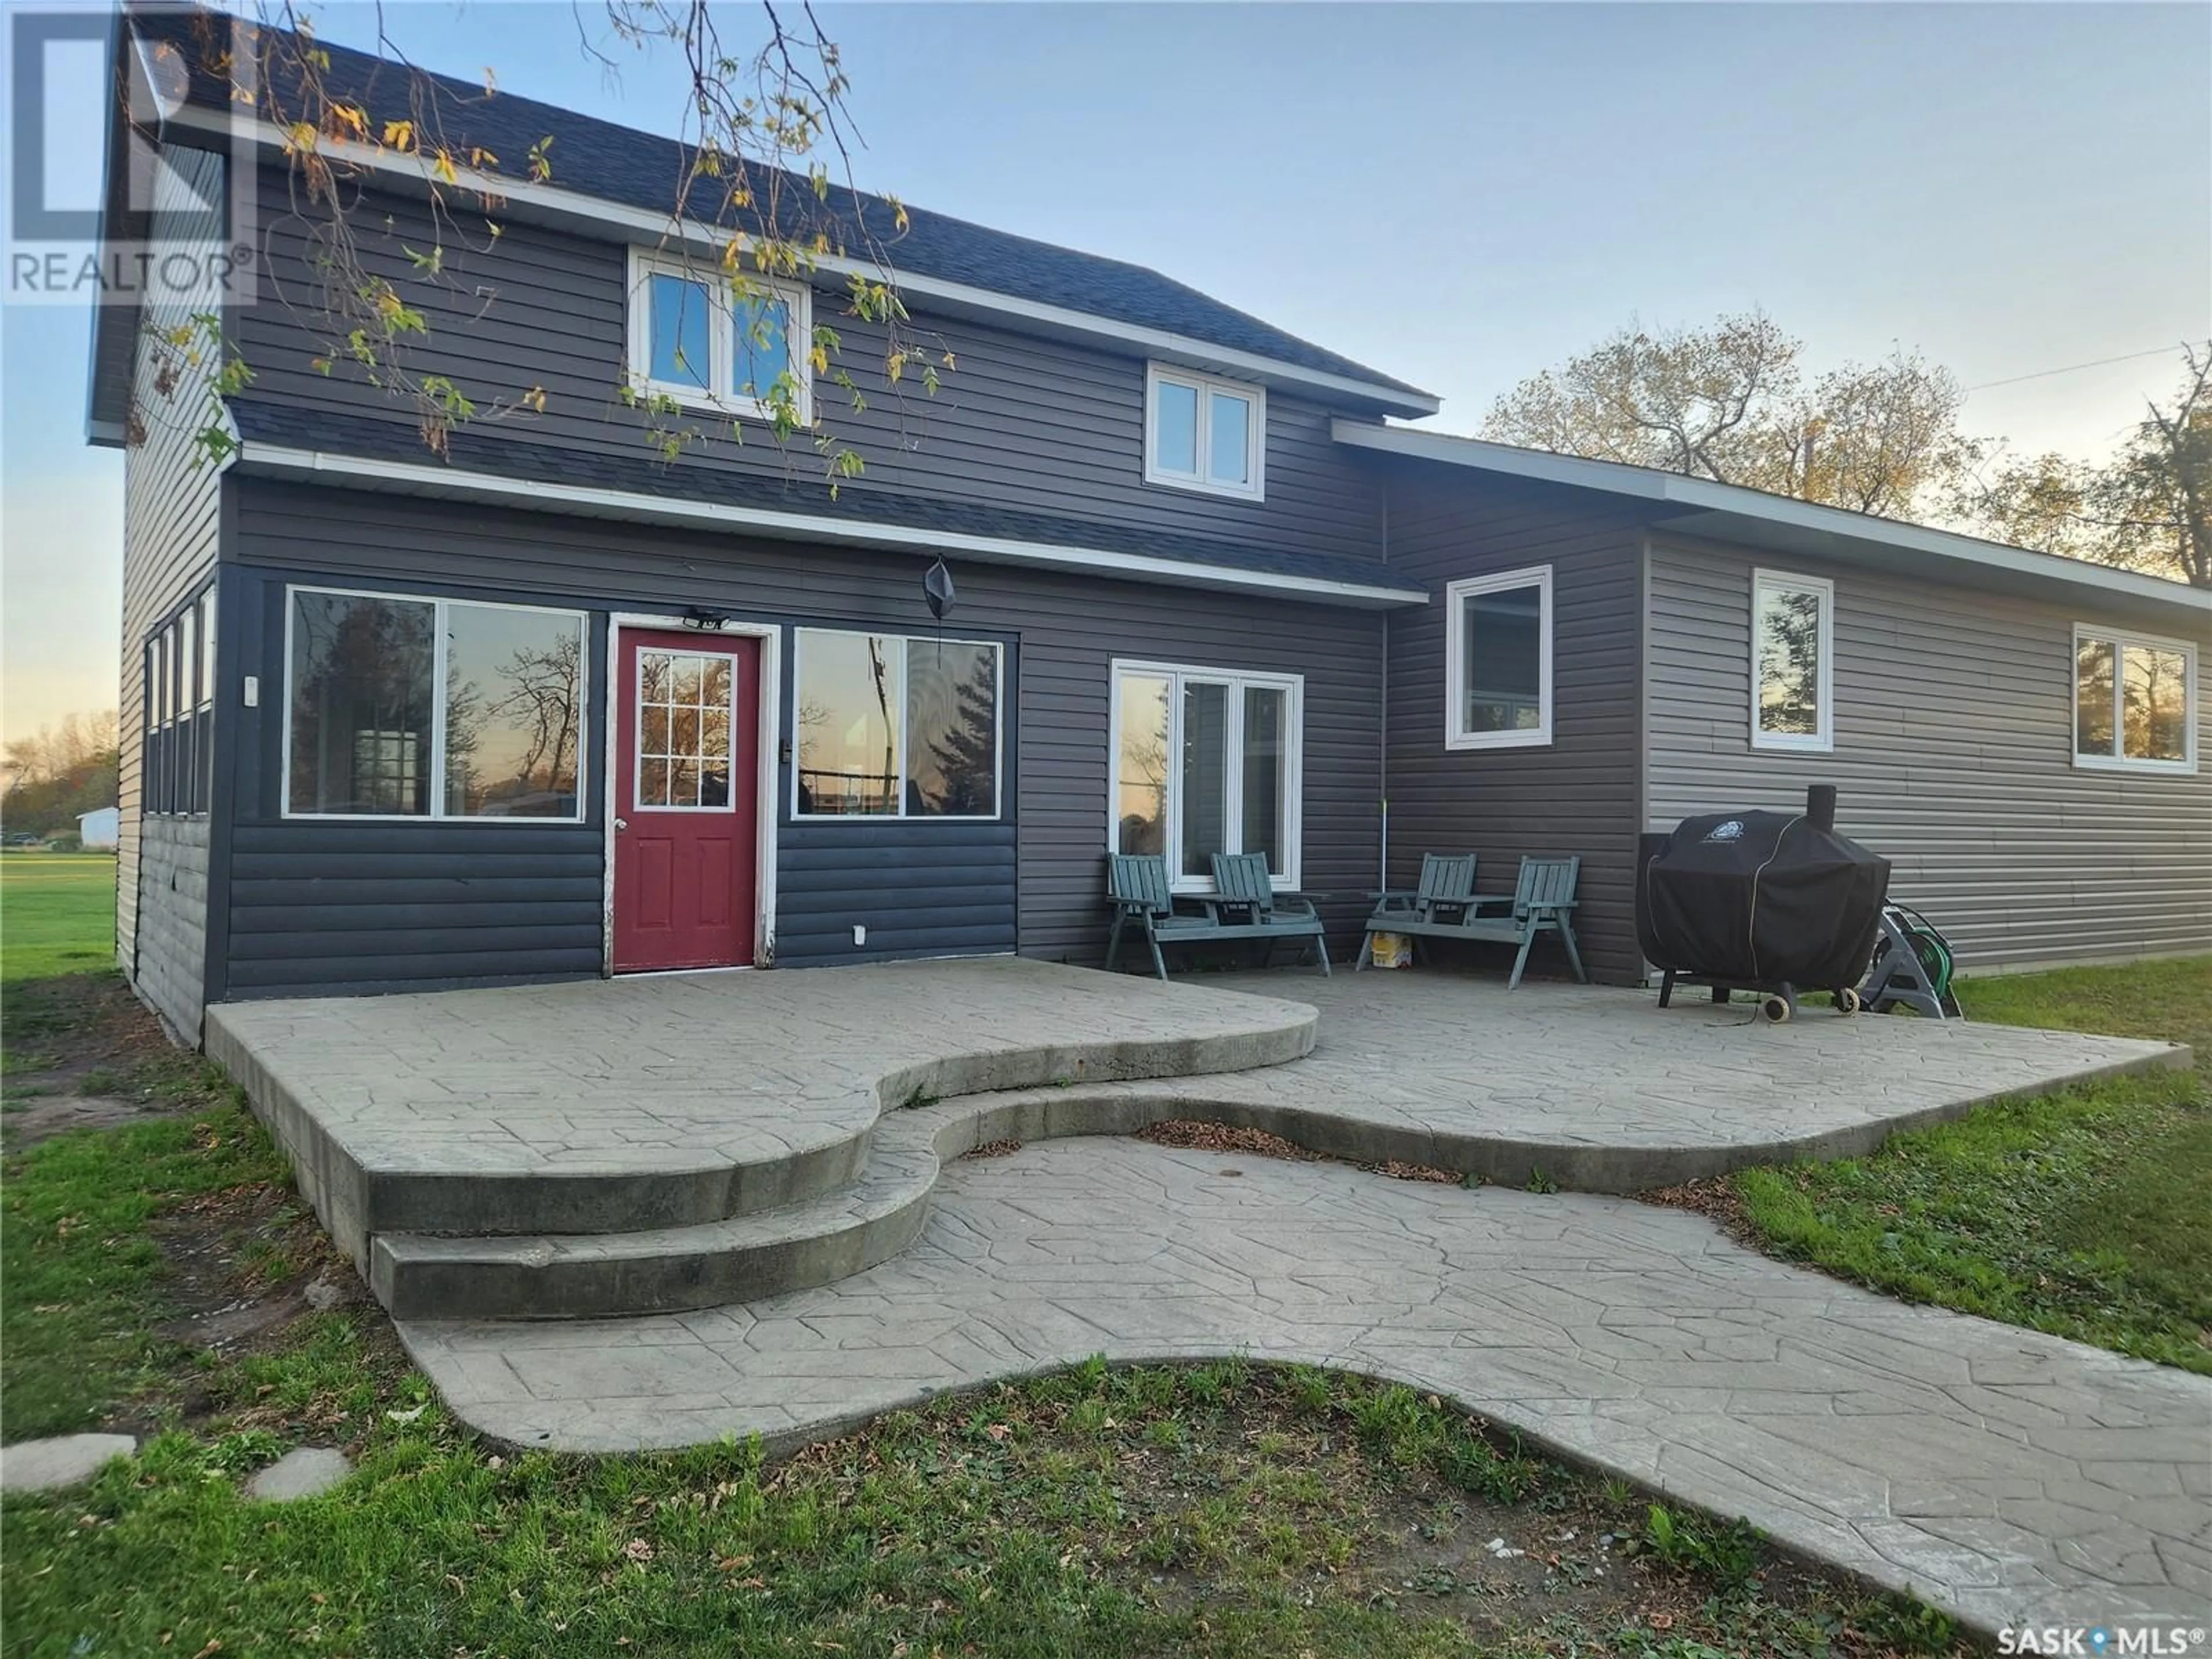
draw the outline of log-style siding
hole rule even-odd
[[[239,732],[233,851],[221,922],[232,994],[597,973],[602,922],[604,707],[594,690],[585,826],[283,820],[279,793],[283,584],[289,580],[574,606],[595,613],[593,654],[602,662],[606,612],[675,614],[698,605],[783,629],[815,623],[923,635],[938,631],[921,599],[923,559],[240,478],[233,479],[229,578],[240,586],[241,652],[264,678],[260,708],[231,711]],[[1105,937],[1102,862],[1108,835],[1108,686],[1115,657],[1304,675],[1304,886],[1320,894],[1340,940],[1357,928],[1378,860],[1380,613],[957,562],[954,632],[1008,641],[1007,816],[999,823],[791,823],[787,768],[779,784],[779,961],[796,964],[1001,948],[1081,963],[1099,960]],[[855,923],[868,928],[866,947],[851,945]]]
[[[2093,601],[2073,606],[1662,537],[1650,548],[1647,817],[1655,830],[1694,812],[1800,805],[1808,782],[1832,782],[1839,788],[1838,829],[1893,861],[1893,892],[1926,912],[1969,963],[1984,966],[2122,957],[2212,949],[2212,701],[2198,685],[2198,770],[2181,776],[2078,768],[2073,763],[2073,628],[2100,620]],[[1835,584],[1832,753],[1763,751],[1750,747],[1751,582],[1754,568],[1826,577]],[[2197,638],[2201,678],[2212,641]],[[2187,625],[2156,628],[2130,629],[2184,635]]]

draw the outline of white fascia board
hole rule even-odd
[[[903,298],[927,301],[951,313],[1009,318],[1053,335],[1104,342],[1117,349],[1282,386],[1359,399],[1399,416],[1433,416],[1442,406],[1437,397],[1297,364],[1175,333],[917,273],[885,269],[872,261],[823,253],[815,262],[822,273],[892,283]],[[542,183],[463,170],[458,187],[498,196],[523,218],[559,224],[588,224],[649,240],[649,246],[680,243],[706,252],[718,246],[728,234],[708,224],[609,201]],[[347,163],[417,188],[428,182],[420,161],[358,143],[325,140],[321,149]],[[170,116],[165,125],[210,136],[233,137],[232,117],[189,106]],[[282,149],[281,137],[266,123],[250,123],[246,131],[262,147]]]
[[[1850,557],[1849,544],[1872,544],[2039,582],[2055,583],[2100,596],[2178,608],[2212,623],[2212,590],[1946,531],[1631,465],[1553,453],[1444,434],[1409,429],[1339,418],[1332,420],[1332,437],[1351,447],[1651,501],[1731,520],[1740,535],[1759,524],[1836,539],[1838,556]],[[1700,527],[1683,524],[1675,528],[1695,535]]]
[[[234,458],[240,471],[252,475],[514,505],[531,509],[678,525],[731,533],[968,556],[981,562],[1055,569],[1106,577],[1373,608],[1424,605],[1427,596],[1406,588],[1238,568],[1158,556],[663,497],[639,493],[518,478],[453,467],[362,458],[254,442],[245,446]]]

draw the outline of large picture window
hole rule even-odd
[[[1551,568],[1546,565],[1463,580],[1447,586],[1446,747],[1459,750],[1538,746],[1552,742],[1553,586]]]
[[[1302,732],[1302,680],[1295,676],[1231,673],[1212,669],[1116,662],[1112,673],[1110,726],[1113,769],[1109,847],[1120,854],[1164,855],[1176,886],[1188,890],[1210,890],[1212,853],[1265,853],[1271,875],[1294,890],[1300,879],[1299,800]]]
[[[285,811],[290,816],[578,821],[584,816],[579,776],[586,694],[586,619],[580,612],[293,587],[288,609]]]
[[[1824,579],[1761,570],[1753,579],[1752,746],[1761,749],[1828,750],[1833,747],[1832,643],[1833,586]]]
[[[719,264],[633,249],[629,320],[630,383],[639,392],[741,416],[769,419],[771,401],[787,395],[801,425],[811,424],[811,307],[808,289],[752,275],[724,271]]]
[[[2192,771],[2196,769],[2197,653],[2185,642],[2139,635],[2090,625],[2080,625],[2075,631],[2075,752],[2076,765],[2158,771]]]
[[[799,816],[994,819],[1001,812],[1002,647],[992,642],[800,629],[796,638],[797,744],[793,810]]]

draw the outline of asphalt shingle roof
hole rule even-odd
[[[495,435],[465,426],[453,432],[448,459],[459,485],[471,471],[513,480],[603,489],[683,502],[813,515],[861,526],[878,525],[1158,558],[1196,567],[1294,577],[1401,591],[1411,602],[1425,599],[1427,590],[1376,561],[1302,553],[907,493],[876,492],[848,485],[833,499],[824,482],[811,477],[763,477],[682,463],[668,464],[635,447],[586,450],[537,444],[504,431]],[[436,465],[415,425],[241,398],[228,404],[250,461],[255,444],[315,451],[362,459]]]
[[[908,228],[900,234],[884,199],[833,187],[826,210],[849,231],[866,222],[901,272],[940,279],[1119,322],[1164,331],[1289,365],[1358,380],[1390,392],[1425,398],[1421,390],[1304,340],[1151,269],[1043,242],[908,205]],[[676,141],[505,92],[489,95],[483,86],[331,45],[325,86],[360,100],[380,131],[386,119],[421,119],[418,96],[435,105],[448,148],[481,147],[501,158],[501,171],[520,177],[532,146],[550,136],[551,183],[561,189],[655,213],[672,213],[682,200],[689,216],[739,228],[741,211],[708,212],[719,192],[696,186],[687,197],[680,189],[692,152]],[[141,34],[172,41],[192,75],[191,100],[209,108],[230,108],[230,88],[190,18],[170,15],[142,18]],[[793,178],[791,187],[811,192],[806,182]]]

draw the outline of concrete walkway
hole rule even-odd
[[[671,1446],[752,1432],[788,1445],[931,1395],[1102,1354],[1127,1360],[1230,1353],[1340,1365],[1431,1389],[1567,1454],[1728,1516],[1743,1515],[1783,1544],[1926,1598],[1977,1627],[2166,1618],[2202,1623],[2212,1590],[2212,1382],[1985,1322],[1904,1305],[1745,1251],[1699,1217],[1611,1198],[1396,1182],[1351,1169],[1079,1139],[949,1167],[921,1238],[900,1256],[836,1284],[747,1305],[640,1319],[538,1324],[402,1322],[401,1335],[455,1412],[485,1433],[520,1443],[585,1451]]]

